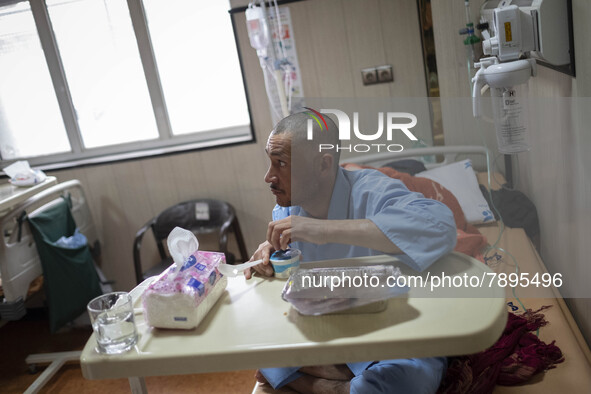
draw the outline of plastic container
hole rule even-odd
[[[289,278],[291,274],[299,268],[300,262],[301,251],[297,249],[287,249],[285,250],[280,250],[273,253],[270,258],[271,263],[275,272],[275,278],[285,279]]]

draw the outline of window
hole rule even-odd
[[[54,0],[46,0],[47,7],[76,115],[84,147],[90,148],[158,138],[158,132],[150,101],[150,98],[126,2],[119,0],[78,0],[74,1]]]
[[[27,159],[33,165],[51,168],[149,155],[252,140],[249,112],[227,2],[194,0],[50,0],[11,1],[0,0],[0,153],[3,165],[15,159]]]
[[[39,40],[32,13],[28,3],[19,3],[0,14],[0,151],[3,158],[9,159],[53,153],[66,152],[70,150],[66,132],[59,110],[59,106],[53,90],[51,79]],[[36,140],[36,144],[28,144],[31,140]],[[44,130],[43,134],[38,132]]]
[[[204,131],[219,127],[233,127],[249,123],[247,107],[244,94],[233,94],[226,90],[227,86],[242,86],[241,74],[237,72],[238,58],[235,50],[225,52],[219,49],[235,47],[233,33],[227,11],[224,12],[223,1],[183,1],[183,8],[172,8],[168,1],[158,0],[144,0],[148,23],[166,101],[168,106],[173,135],[186,134],[195,131]],[[211,29],[218,26],[227,26],[226,29]],[[187,40],[186,37],[197,37],[197,40]],[[179,13],[183,13],[183,19],[178,18]]]

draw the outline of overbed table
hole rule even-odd
[[[406,296],[390,299],[386,310],[378,313],[302,316],[279,296],[286,281],[254,277],[248,281],[241,277],[228,278],[228,286],[221,298],[197,328],[191,331],[151,329],[147,326],[141,313],[135,315],[140,339],[134,349],[122,355],[101,355],[95,349],[95,338],[92,334],[81,355],[82,376],[89,379],[129,378],[132,392],[147,392],[143,376],[201,373],[270,367],[316,365],[411,357],[446,356],[475,353],[492,345],[501,335],[507,320],[504,290],[493,283],[492,287],[484,286],[477,291],[446,288],[436,289],[413,287]],[[452,276],[483,276],[492,271],[476,259],[454,252],[433,264],[429,271],[420,274],[424,277],[444,274]],[[375,256],[355,259],[328,261],[314,265],[339,266],[365,264],[394,264],[400,267],[404,275],[418,275],[391,256]],[[137,308],[141,308],[140,298],[148,283],[149,279],[131,291]]]

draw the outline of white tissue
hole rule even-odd
[[[169,280],[174,280],[184,263],[199,247],[199,243],[195,235],[190,231],[176,226],[169,234],[167,241],[167,246],[175,264],[174,274],[169,276]]]
[[[45,173],[42,172],[44,171],[31,169],[28,161],[18,161],[2,169],[10,177],[10,181],[13,185],[20,186],[32,186],[39,183],[45,181],[46,177]]]

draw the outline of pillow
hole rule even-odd
[[[472,167],[472,163],[470,159],[461,161],[418,173],[416,176],[430,179],[437,182],[450,191],[457,199],[468,222],[474,224],[489,222],[493,222],[495,219],[487,202],[480,191],[476,175]]]
[[[418,173],[426,170],[423,162],[417,160],[411,159],[402,159],[404,160],[399,160],[388,163],[383,165],[383,167],[388,167],[400,172],[406,173],[414,176]]]

